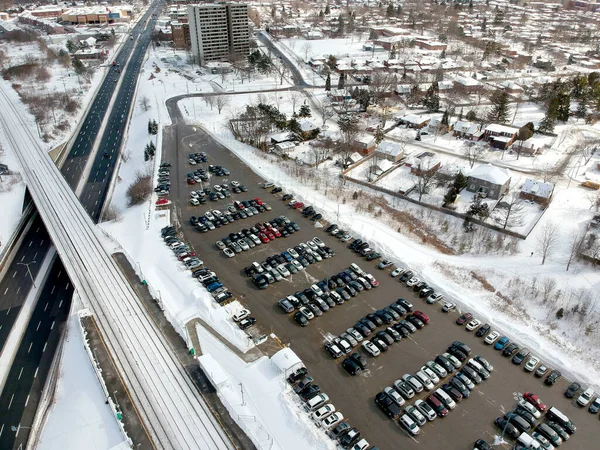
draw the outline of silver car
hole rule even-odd
[[[435,412],[425,401],[421,400],[417,400],[414,404],[414,405],[420,413],[430,421],[436,420],[437,416]]]

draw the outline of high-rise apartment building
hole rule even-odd
[[[211,61],[229,61],[232,55],[247,55],[249,51],[249,32],[247,4],[230,3],[214,4],[188,5],[188,19],[190,31],[191,51],[196,61],[201,65]]]

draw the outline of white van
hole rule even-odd
[[[587,406],[593,397],[595,392],[594,391],[591,387],[589,387],[578,397],[577,402],[580,406],[585,407]]]
[[[454,401],[445,391],[441,389],[437,389],[434,393],[450,411],[456,407],[456,403]]]
[[[537,450],[541,448],[541,444],[540,443],[525,432],[524,432],[518,437],[517,441],[528,449],[533,450]]]
[[[305,403],[304,407],[307,412],[310,411],[314,411],[324,405],[329,401],[329,398],[327,394],[321,393],[323,394],[319,394],[311,399]]]

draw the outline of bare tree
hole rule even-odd
[[[569,250],[570,248],[569,256],[566,268],[566,271],[568,271],[573,260],[577,255],[580,251],[583,245],[585,235],[577,231],[574,231],[571,236],[569,244]]]
[[[150,109],[150,101],[148,97],[146,96],[142,96],[140,99],[139,103],[143,110],[146,112]]]
[[[325,125],[327,120],[332,118],[335,114],[333,107],[329,104],[319,103],[315,103],[313,110],[321,117],[322,121],[322,129]]]
[[[551,277],[549,278],[545,278],[542,285],[543,293],[543,300],[545,304],[547,300],[548,300],[551,294],[554,290],[556,287],[557,283],[555,279],[556,278]]]
[[[391,114],[390,113],[394,105],[394,101],[390,98],[384,98],[379,104],[380,119],[382,128],[386,128],[385,127],[387,120],[391,118]]]
[[[484,151],[484,147],[473,141],[469,141],[464,144],[464,148],[463,153],[468,160],[468,161],[472,169],[476,161],[480,159]]]
[[[304,61],[307,62],[308,62],[308,58],[309,56],[312,52],[312,45],[310,44],[311,43],[307,41],[302,45],[301,50],[304,55]]]
[[[583,161],[584,165],[588,164],[591,159],[599,148],[597,142],[592,144],[585,145],[583,144],[577,145],[576,150],[580,157]]]
[[[133,206],[142,203],[149,197],[152,192],[152,178],[150,175],[144,174],[138,172],[135,179],[132,184],[128,187],[127,194],[128,201],[130,206]]]
[[[377,72],[373,74],[369,88],[378,103],[382,101],[384,98],[388,97],[392,94],[397,82],[396,76],[388,73]]]
[[[555,165],[547,165],[539,168],[536,175],[545,183],[549,182],[554,183],[562,176],[562,170],[559,164]]]
[[[230,96],[226,95],[216,95],[218,96],[214,96],[214,103],[217,108],[218,112],[220,115],[222,111],[226,106],[230,105],[231,101]]]
[[[355,149],[355,140],[359,132],[359,122],[356,116],[352,116],[346,119],[338,121],[342,138],[339,146],[339,150],[342,168],[346,168],[348,158]]]
[[[209,106],[210,106],[211,111],[212,111],[215,105],[215,97],[211,95],[207,95],[202,97],[205,103]]]
[[[507,226],[512,227],[522,226],[524,222],[524,204],[519,191],[514,191],[503,198],[494,211],[494,220],[505,230]]]
[[[429,162],[418,162],[417,168],[415,188],[418,194],[418,201],[420,202],[423,196],[429,194],[431,188],[435,181],[436,171],[431,169]]]
[[[318,168],[320,164],[329,158],[337,147],[338,147],[338,143],[334,141],[329,137],[328,138],[311,142],[310,148],[311,158],[316,168]]]
[[[542,265],[544,265],[546,260],[554,251],[559,239],[559,229],[558,225],[551,221],[547,221],[542,227],[537,238],[538,245],[538,249],[542,255]]]
[[[293,110],[293,111],[294,116],[296,113],[295,109],[298,102],[302,101],[304,97],[301,93],[297,91],[294,91],[290,93],[289,99],[291,104],[292,104]]]

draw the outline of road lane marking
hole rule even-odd
[[[28,353],[30,353],[33,343],[34,342],[31,342],[29,348],[28,349]]]
[[[10,409],[14,398],[14,393],[13,393],[7,409]]]
[[[47,340],[46,343],[45,343],[42,351],[45,352],[47,345]]]
[[[30,396],[31,395],[28,395],[25,403],[25,407],[27,407]]]
[[[7,295],[6,294],[8,290],[8,286],[5,290],[3,295]]]
[[[12,278],[14,278],[16,276],[17,272],[15,269],[15,273],[14,271]]]
[[[46,303],[44,310],[45,312],[47,308],[49,304],[49,303],[50,302]]]
[[[53,321],[51,325],[51,328],[50,329],[52,330],[55,324],[55,321]],[[62,301],[61,302],[62,304]]]
[[[24,369],[24,367],[21,367],[20,374],[19,372],[18,380],[20,380],[22,374]]]
[[[39,366],[38,366],[35,371],[34,376],[34,378],[36,378],[39,370]]]
[[[36,326],[36,331],[40,330],[39,329],[39,327],[40,327],[42,322],[40,320],[37,327]]]

